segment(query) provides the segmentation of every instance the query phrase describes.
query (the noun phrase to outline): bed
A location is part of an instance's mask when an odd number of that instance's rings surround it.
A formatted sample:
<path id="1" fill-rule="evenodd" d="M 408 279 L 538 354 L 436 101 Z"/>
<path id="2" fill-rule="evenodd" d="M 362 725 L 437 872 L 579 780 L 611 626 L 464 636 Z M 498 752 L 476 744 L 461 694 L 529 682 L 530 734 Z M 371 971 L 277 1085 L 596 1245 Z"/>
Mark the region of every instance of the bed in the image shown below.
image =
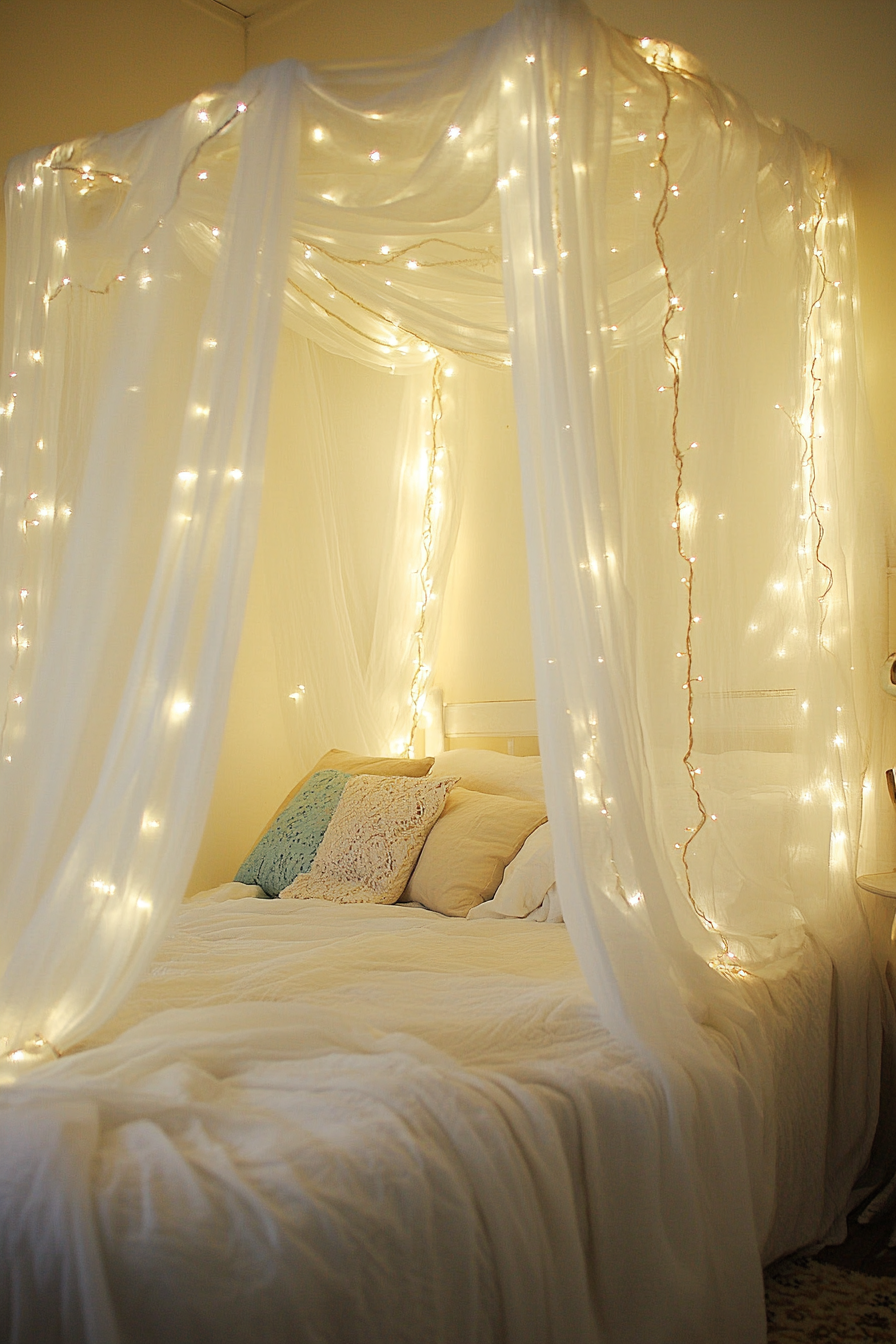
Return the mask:
<path id="1" fill-rule="evenodd" d="M 666 1100 L 644 1061 L 603 1029 L 563 922 L 539 907 L 524 916 L 450 918 L 415 904 L 341 904 L 326 900 L 268 900 L 260 887 L 232 882 L 187 901 L 144 980 L 110 1021 L 81 1047 L 21 1085 L 0 1118 L 5 1310 L 15 1340 L 489 1341 L 691 1340 L 705 1309 L 686 1238 L 672 1251 L 663 1237 L 670 1174 L 661 1151 L 645 1162 L 644 1130 L 661 1126 Z M 808 939 L 785 977 L 743 985 L 743 1006 L 757 1014 L 777 1086 L 766 1120 L 775 1161 L 777 1197 L 762 1249 L 765 1260 L 808 1243 L 827 1230 L 826 1171 L 856 1157 L 833 1149 L 828 1125 L 829 1023 L 834 989 L 830 959 Z M 703 1030 L 724 1067 L 738 1071 L 738 1024 L 704 1021 Z M 495 753 L 461 750 L 436 759 L 483 763 L 484 775 L 508 776 Z M 519 773 L 531 792 L 539 762 L 529 757 Z M 660 1291 L 639 1292 L 646 1273 Z"/>

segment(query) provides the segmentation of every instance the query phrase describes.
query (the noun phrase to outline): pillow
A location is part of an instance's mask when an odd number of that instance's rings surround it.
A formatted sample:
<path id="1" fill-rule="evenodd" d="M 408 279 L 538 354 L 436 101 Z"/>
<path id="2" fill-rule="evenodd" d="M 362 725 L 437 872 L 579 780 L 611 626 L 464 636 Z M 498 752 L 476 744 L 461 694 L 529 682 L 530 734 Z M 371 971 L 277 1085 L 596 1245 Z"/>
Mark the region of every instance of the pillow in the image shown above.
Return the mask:
<path id="1" fill-rule="evenodd" d="M 527 838 L 547 819 L 543 804 L 457 787 L 450 794 L 440 817 L 431 830 L 406 889 L 405 897 L 441 914 L 464 917 L 473 908 L 492 897 L 502 880 L 506 866 L 520 850 Z"/>
<path id="2" fill-rule="evenodd" d="M 544 790 L 540 756 L 516 757 L 493 751 L 474 749 L 458 749 L 439 753 L 435 758 L 431 773 L 432 777 L 459 776 L 461 784 L 464 788 L 487 794 L 497 794 L 544 804 Z"/>
<path id="3" fill-rule="evenodd" d="M 452 778 L 431 779 L 383 778 L 364 774 L 349 780 L 308 873 L 299 875 L 281 894 L 281 898 L 319 898 L 344 903 L 362 902 L 388 904 L 398 901 L 428 834 L 442 811 L 447 796 L 456 781 Z"/>
<path id="4" fill-rule="evenodd" d="M 550 824 L 546 822 L 532 831 L 516 856 L 507 866 L 503 878 L 492 900 L 485 905 L 471 909 L 469 918 L 501 917 L 526 918 L 543 904 L 555 882 L 552 840 Z"/>
<path id="5" fill-rule="evenodd" d="M 315 773 L 327 770 L 337 770 L 353 776 L 361 773 L 383 776 L 420 777 L 430 772 L 434 757 L 413 758 L 362 756 L 339 749 L 332 749 L 324 754 L 312 769 L 298 783 L 279 806 L 258 839 L 264 836 L 281 813 Z"/>
<path id="6" fill-rule="evenodd" d="M 324 770 L 313 774 L 292 800 L 274 820 L 247 857 L 236 874 L 235 882 L 258 885 L 270 896 L 277 896 L 300 873 L 307 873 L 351 775 L 338 770 Z"/>

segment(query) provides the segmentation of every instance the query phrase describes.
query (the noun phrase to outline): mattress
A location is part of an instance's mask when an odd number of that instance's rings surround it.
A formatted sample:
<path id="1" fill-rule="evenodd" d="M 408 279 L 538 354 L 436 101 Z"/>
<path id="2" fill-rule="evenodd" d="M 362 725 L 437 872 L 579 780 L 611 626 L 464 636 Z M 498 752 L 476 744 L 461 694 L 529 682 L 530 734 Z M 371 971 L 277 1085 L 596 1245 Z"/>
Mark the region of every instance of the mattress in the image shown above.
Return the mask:
<path id="1" fill-rule="evenodd" d="M 353 906 L 240 898 L 188 903 L 144 981 L 113 1020 L 83 1048 L 22 1083 L 0 1122 L 1 1206 L 21 1213 L 2 1220 L 3 1293 L 20 1341 L 66 1339 L 149 1341 L 329 1341 L 547 1344 L 686 1339 L 688 1265 L 673 1266 L 676 1282 L 647 1302 L 632 1291 L 646 1267 L 631 1256 L 662 1198 L 662 1169 L 646 1173 L 638 1137 L 655 1124 L 664 1101 L 635 1058 L 607 1036 L 596 1017 L 564 925 L 454 920 L 407 906 Z M 743 987 L 761 1016 L 780 1087 L 768 1122 L 778 1138 L 779 1206 L 767 1253 L 777 1254 L 818 1236 L 824 1183 L 827 1031 L 831 977 L 825 955 L 808 943 L 789 977 Z M 724 1032 L 706 1025 L 719 1053 L 732 1055 Z"/>

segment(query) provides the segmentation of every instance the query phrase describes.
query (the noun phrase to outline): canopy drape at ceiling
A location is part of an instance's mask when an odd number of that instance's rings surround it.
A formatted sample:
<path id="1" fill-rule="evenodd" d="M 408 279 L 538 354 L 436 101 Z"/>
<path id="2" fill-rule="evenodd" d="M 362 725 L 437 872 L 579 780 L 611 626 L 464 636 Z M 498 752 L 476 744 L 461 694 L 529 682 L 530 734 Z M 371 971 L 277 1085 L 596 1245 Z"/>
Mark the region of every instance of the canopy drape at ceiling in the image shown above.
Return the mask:
<path id="1" fill-rule="evenodd" d="M 867 934 L 852 885 L 861 832 L 870 836 L 883 748 L 871 685 L 881 646 L 882 533 L 863 424 L 851 212 L 829 157 L 790 127 L 762 121 L 670 44 L 611 33 L 578 4 L 535 4 L 437 54 L 363 70 L 274 65 L 133 130 L 19 157 L 5 182 L 9 237 L 4 382 L 0 627 L 8 652 L 0 785 L 0 1013 L 10 1069 L 78 1042 L 112 1013 L 148 965 L 186 886 L 210 796 L 258 526 L 271 384 L 279 341 L 277 435 L 294 438 L 303 497 L 276 499 L 272 570 L 290 576 L 275 634 L 284 701 L 302 699 L 298 748 L 406 749 L 421 718 L 457 511 L 459 446 L 442 411 L 462 406 L 465 361 L 513 378 L 522 472 L 541 747 L 564 916 L 605 1025 L 643 1056 L 647 1088 L 665 1121 L 640 1120 L 654 1203 L 649 1229 L 627 1192 L 618 1193 L 619 1255 L 636 1252 L 655 1293 L 625 1301 L 625 1273 L 601 1287 L 613 1339 L 762 1338 L 764 1315 L 759 1255 L 772 1212 L 776 1161 L 763 1107 L 773 1088 L 759 1029 L 739 999 L 740 978 L 786 974 L 809 931 L 838 967 L 834 1130 L 853 1104 L 869 1107 L 863 1151 L 829 1179 L 830 1216 L 843 1206 L 873 1129 L 881 1020 Z M 354 465 L 338 458 L 335 406 L 361 394 L 380 418 Z M 740 1073 L 706 1042 L 706 1021 L 729 1038 Z M 370 499 L 380 490 L 381 527 L 370 529 Z"/>

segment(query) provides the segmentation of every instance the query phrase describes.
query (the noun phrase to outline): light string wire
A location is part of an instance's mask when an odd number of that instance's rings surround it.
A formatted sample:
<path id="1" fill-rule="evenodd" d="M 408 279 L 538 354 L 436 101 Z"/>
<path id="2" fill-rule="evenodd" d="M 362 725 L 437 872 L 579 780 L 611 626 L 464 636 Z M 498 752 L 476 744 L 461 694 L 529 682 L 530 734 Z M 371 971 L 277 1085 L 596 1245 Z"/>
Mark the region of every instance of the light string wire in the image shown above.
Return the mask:
<path id="1" fill-rule="evenodd" d="M 385 251 L 381 247 L 380 255 L 368 258 L 342 256 L 329 250 L 318 243 L 313 243 L 297 239 L 297 243 L 304 248 L 306 261 L 311 253 L 318 253 L 337 263 L 361 268 L 390 266 L 411 253 L 418 252 L 429 244 L 455 248 L 469 255 L 460 257 L 430 260 L 413 258 L 415 265 L 408 269 L 426 269 L 472 265 L 488 266 L 500 264 L 501 260 L 491 247 L 474 247 L 449 238 L 427 237 L 413 242 L 402 248 L 394 249 L 387 247 Z"/>
<path id="2" fill-rule="evenodd" d="M 813 298 L 810 292 L 810 301 L 805 325 L 806 333 L 805 375 L 808 382 L 808 401 L 801 415 L 782 410 L 802 444 L 801 465 L 806 475 L 806 501 L 809 527 L 815 530 L 814 560 L 825 575 L 824 587 L 817 599 L 819 606 L 818 635 L 822 637 L 828 612 L 828 598 L 834 586 L 834 572 L 822 556 L 821 549 L 825 534 L 815 490 L 817 475 L 815 451 L 818 438 L 818 401 L 823 389 L 822 367 L 824 340 L 821 325 L 821 311 L 827 292 L 833 285 L 827 268 L 823 244 L 823 234 L 829 219 L 826 209 L 830 157 L 828 153 L 820 174 L 821 181 L 816 200 L 816 209 L 811 221 L 810 245 L 816 272 L 817 288 Z"/>
<path id="3" fill-rule="evenodd" d="M 660 390 L 672 392 L 670 437 L 676 476 L 673 525 L 679 557 L 686 567 L 687 621 L 685 644 L 685 679 L 683 686 L 687 693 L 687 747 L 682 759 L 698 814 L 696 825 L 686 827 L 687 837 L 682 845 L 676 845 L 680 858 L 688 901 L 701 923 L 721 940 L 722 952 L 709 963 L 713 968 L 726 974 L 744 977 L 748 973 L 737 964 L 726 937 L 702 907 L 695 896 L 687 852 L 708 821 L 709 815 L 697 781 L 700 769 L 694 765 L 694 683 L 703 679 L 694 675 L 693 629 L 697 619 L 694 608 L 695 558 L 684 546 L 682 520 L 685 462 L 685 454 L 679 441 L 681 366 L 679 354 L 673 348 L 669 334 L 670 328 L 683 309 L 672 283 L 662 229 L 668 214 L 672 183 L 667 157 L 669 143 L 668 126 L 673 97 L 669 73 L 679 73 L 673 61 L 671 45 L 662 45 L 649 62 L 656 70 L 663 88 L 663 107 L 658 136 L 660 147 L 654 163 L 661 173 L 662 190 L 651 224 L 666 292 L 666 307 L 661 328 L 663 353 L 671 376 L 671 384 Z"/>
<path id="4" fill-rule="evenodd" d="M 395 331 L 414 341 L 432 356 L 435 352 L 430 341 L 402 322 L 393 321 L 387 317 L 383 311 L 365 303 L 320 272 L 314 272 L 317 278 L 324 280 L 333 294 L 339 296 L 376 320 L 391 325 Z M 302 287 L 296 280 L 288 275 L 286 284 L 327 317 L 332 319 L 371 345 L 375 346 L 380 354 L 394 355 L 397 350 L 385 341 L 357 327 L 346 318 L 328 307 Z M 441 348 L 450 353 L 485 367 L 494 368 L 509 366 L 510 358 L 463 350 L 440 343 Z"/>
<path id="5" fill-rule="evenodd" d="M 226 132 L 239 117 L 246 113 L 254 100 L 250 99 L 248 103 L 239 102 L 231 113 L 221 124 L 200 140 L 182 164 L 172 196 L 167 207 L 149 231 L 140 240 L 125 263 L 125 272 L 144 249 L 147 242 L 158 229 L 164 226 L 167 219 L 180 202 L 182 187 L 187 174 L 195 164 L 206 147 Z M 107 179 L 116 184 L 131 186 L 126 176 L 83 166 L 80 170 L 69 163 L 54 163 L 52 154 L 44 160 L 38 162 L 37 167 L 49 167 L 51 171 L 76 173 L 90 185 L 97 178 Z M 66 288 L 75 283 L 78 288 L 90 293 L 101 295 L 108 294 L 116 282 L 124 279 L 126 274 L 118 274 L 104 289 L 92 289 L 79 283 L 66 279 L 44 298 L 45 308 Z M 198 115 L 208 120 L 208 114 L 202 109 Z M 69 152 L 69 158 L 74 157 L 75 149 L 74 145 Z"/>
<path id="6" fill-rule="evenodd" d="M 406 757 L 410 756 L 425 702 L 427 682 L 431 670 L 425 660 L 426 623 L 429 604 L 432 599 L 431 582 L 431 570 L 434 559 L 436 539 L 435 528 L 435 505 L 437 461 L 444 450 L 440 429 L 443 412 L 441 377 L 442 369 L 441 359 L 437 356 L 433 364 L 430 406 L 431 431 L 427 455 L 427 470 L 421 532 L 421 559 L 417 574 L 420 595 L 418 620 L 413 636 L 414 670 L 410 690 L 411 718 L 407 744 L 402 754 Z"/>
<path id="7" fill-rule="evenodd" d="M 64 1053 L 48 1039 L 40 1034 L 36 1034 L 22 1046 L 5 1054 L 5 1058 L 14 1063 L 22 1062 L 29 1058 L 38 1059 L 43 1053 L 46 1047 L 56 1059 L 62 1058 Z M 8 1038 L 2 1038 L 4 1045 L 8 1044 Z"/>

